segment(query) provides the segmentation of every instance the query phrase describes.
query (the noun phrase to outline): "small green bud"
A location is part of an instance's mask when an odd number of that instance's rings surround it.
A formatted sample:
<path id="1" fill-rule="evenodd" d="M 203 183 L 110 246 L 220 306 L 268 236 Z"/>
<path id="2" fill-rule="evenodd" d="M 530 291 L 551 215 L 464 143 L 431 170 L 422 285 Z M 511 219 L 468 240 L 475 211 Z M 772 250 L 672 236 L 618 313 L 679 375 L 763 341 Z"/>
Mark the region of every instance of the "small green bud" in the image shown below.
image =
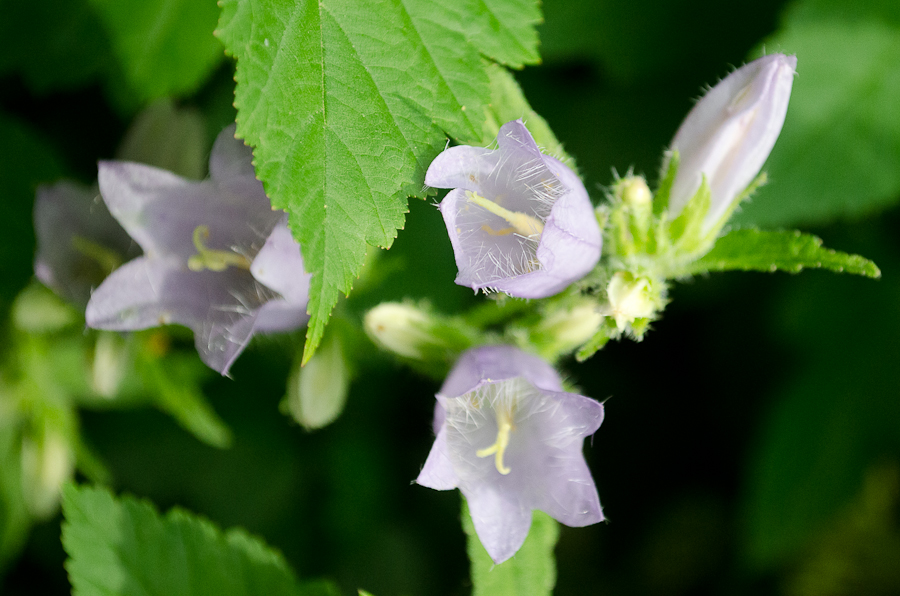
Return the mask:
<path id="1" fill-rule="evenodd" d="M 301 357 L 297 358 L 294 368 L 289 377 L 285 406 L 295 420 L 308 430 L 313 430 L 326 426 L 335 420 L 344 409 L 350 384 L 350 374 L 339 335 L 332 332 L 326 335 L 314 355 L 304 366 L 300 367 Z"/>
<path id="2" fill-rule="evenodd" d="M 25 436 L 22 440 L 21 459 L 24 497 L 32 514 L 39 519 L 47 519 L 57 511 L 62 483 L 73 477 L 75 460 L 71 447 L 65 437 L 57 430 L 46 424 L 36 436 Z"/>
<path id="3" fill-rule="evenodd" d="M 53 333 L 74 324 L 79 318 L 78 313 L 49 290 L 40 284 L 30 284 L 15 299 L 12 309 L 12 319 L 16 328 L 31 333 Z"/>
<path id="4" fill-rule="evenodd" d="M 618 185 L 622 200 L 626 204 L 634 208 L 645 208 L 650 206 L 652 202 L 652 195 L 648 186 L 643 177 L 639 176 L 629 176 L 619 181 Z"/>
<path id="5" fill-rule="evenodd" d="M 541 355 L 549 360 L 553 360 L 561 354 L 568 353 L 582 345 L 594 336 L 603 322 L 604 316 L 597 307 L 596 300 L 583 299 L 570 307 L 553 312 L 543 319 L 532 334 L 533 343 L 541 347 Z"/>
<path id="6" fill-rule="evenodd" d="M 365 331 L 374 342 L 382 348 L 403 357 L 418 360 L 424 360 L 430 349 L 444 344 L 432 331 L 436 322 L 427 314 L 414 306 L 398 303 L 383 303 L 368 311 L 364 320 Z"/>
<path id="7" fill-rule="evenodd" d="M 651 319 L 656 311 L 656 302 L 653 298 L 650 280 L 644 277 L 635 278 L 631 274 L 623 272 L 617 272 L 613 276 L 607 288 L 608 305 L 600 310 L 605 315 L 614 319 L 617 329 L 621 332 L 637 319 Z"/>
<path id="8" fill-rule="evenodd" d="M 110 400 L 116 396 L 130 362 L 130 354 L 121 335 L 115 332 L 100 332 L 96 339 L 91 370 L 91 387 L 100 396 Z"/>

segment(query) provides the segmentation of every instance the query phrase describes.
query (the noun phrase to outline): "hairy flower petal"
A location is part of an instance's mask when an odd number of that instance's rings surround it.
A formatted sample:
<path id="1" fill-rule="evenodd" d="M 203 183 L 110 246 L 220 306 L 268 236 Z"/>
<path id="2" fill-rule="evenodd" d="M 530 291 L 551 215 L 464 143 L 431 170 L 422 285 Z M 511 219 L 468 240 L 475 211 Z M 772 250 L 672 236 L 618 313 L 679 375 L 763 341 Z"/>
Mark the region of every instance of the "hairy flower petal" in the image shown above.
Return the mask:
<path id="1" fill-rule="evenodd" d="M 426 185 L 453 189 L 440 204 L 459 270 L 456 283 L 478 289 L 502 291 L 514 296 L 537 299 L 555 294 L 586 274 L 600 257 L 601 236 L 588 195 L 577 175 L 556 159 L 542 154 L 524 124 L 519 120 L 506 123 L 498 133 L 496 150 L 467 146 L 449 148 L 434 159 L 426 174 Z"/>
<path id="2" fill-rule="evenodd" d="M 262 186 L 253 173 L 251 151 L 233 136 L 234 128 L 230 126 L 216 140 L 210 160 L 211 178 L 198 183 L 157 168 L 129 162 L 101 162 L 99 175 L 100 189 L 110 211 L 144 251 L 144 255 L 118 269 L 95 291 L 85 313 L 89 327 L 130 331 L 175 322 L 193 329 L 197 350 L 204 362 L 224 375 L 255 333 L 294 329 L 305 322 L 309 275 L 305 274 L 299 246 L 291 237 L 283 214 L 272 210 Z"/>
<path id="3" fill-rule="evenodd" d="M 495 562 L 500 563 L 514 554 L 524 541 L 530 526 L 532 509 L 542 510 L 566 525 L 582 526 L 602 521 L 603 516 L 595 486 L 582 454 L 583 438 L 595 432 L 603 420 L 603 405 L 586 397 L 564 392 L 558 376 L 549 364 L 509 346 L 489 346 L 466 351 L 456 364 L 437 396 L 438 404 L 435 414 L 437 438 L 417 482 L 431 488 L 446 490 L 458 487 L 466 497 L 478 536 Z"/>

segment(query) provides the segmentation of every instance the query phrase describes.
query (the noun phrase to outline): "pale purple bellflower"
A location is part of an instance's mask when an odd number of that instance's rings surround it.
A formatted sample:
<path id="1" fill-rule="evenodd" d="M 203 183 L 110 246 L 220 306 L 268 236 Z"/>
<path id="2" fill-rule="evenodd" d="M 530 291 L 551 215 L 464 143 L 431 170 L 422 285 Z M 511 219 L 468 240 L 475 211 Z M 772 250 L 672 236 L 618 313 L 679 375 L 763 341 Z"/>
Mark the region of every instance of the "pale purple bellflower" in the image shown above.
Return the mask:
<path id="1" fill-rule="evenodd" d="M 37 249 L 34 266 L 36 277 L 61 297 L 83 308 L 87 305 L 92 289 L 96 287 L 118 266 L 140 254 L 139 248 L 110 214 L 96 187 L 90 187 L 64 180 L 52 185 L 43 185 L 38 188 L 34 208 L 34 220 Z"/>
<path id="2" fill-rule="evenodd" d="M 541 510 L 565 525 L 578 527 L 597 523 L 604 519 L 596 488 L 582 453 L 583 439 L 598 430 L 604 415 L 603 405 L 594 400 L 564 391 L 559 376 L 552 367 L 540 359 L 509 346 L 490 346 L 471 349 L 464 353 L 451 371 L 437 396 L 434 426 L 437 437 L 416 483 L 438 490 L 460 489 L 467 501 L 477 535 L 492 559 L 499 564 L 514 555 L 524 542 L 530 528 L 533 509 Z"/>
<path id="3" fill-rule="evenodd" d="M 696 193 L 705 177 L 710 191 L 711 205 L 704 219 L 705 231 L 714 227 L 733 205 L 734 201 L 756 177 L 771 151 L 780 133 L 785 119 L 797 62 L 796 56 L 773 54 L 756 60 L 734 71 L 708 92 L 692 109 L 677 132 L 671 144 L 671 150 L 679 153 L 679 167 L 670 194 L 669 211 L 672 216 L 677 215 Z"/>
<path id="4" fill-rule="evenodd" d="M 90 327 L 112 330 L 135 330 L 173 323 L 184 325 L 194 330 L 196 348 L 205 363 L 224 375 L 256 332 L 288 331 L 305 323 L 309 276 L 305 273 L 299 245 L 292 238 L 283 212 L 274 211 L 253 169 L 251 149 L 234 138 L 234 125 L 224 130 L 216 140 L 210 159 L 210 179 L 200 182 L 188 180 L 161 169 L 136 163 L 111 161 L 99 163 L 99 189 L 110 211 L 144 251 L 144 255 L 120 267 L 93 293 L 85 316 Z"/>
<path id="5" fill-rule="evenodd" d="M 574 172 L 555 158 L 542 154 L 528 130 L 519 119 L 502 125 L 497 136 L 498 148 L 494 150 L 471 146 L 450 147 L 436 157 L 427 170 L 425 181 L 431 187 L 454 189 L 439 204 L 454 251 L 459 272 L 455 283 L 477 289 L 499 291 L 522 298 L 542 298 L 558 293 L 590 271 L 600 258 L 601 234 L 590 200 L 582 183 Z"/>

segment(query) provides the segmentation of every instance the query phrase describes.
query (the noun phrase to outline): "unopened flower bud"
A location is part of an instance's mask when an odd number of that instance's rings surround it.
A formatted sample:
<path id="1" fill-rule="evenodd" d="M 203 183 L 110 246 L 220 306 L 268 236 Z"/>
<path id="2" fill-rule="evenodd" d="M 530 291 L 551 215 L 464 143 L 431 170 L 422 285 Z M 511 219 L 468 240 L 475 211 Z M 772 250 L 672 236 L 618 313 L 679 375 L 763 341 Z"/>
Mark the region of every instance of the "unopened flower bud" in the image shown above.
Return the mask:
<path id="1" fill-rule="evenodd" d="M 641 208 L 649 206 L 652 200 L 652 196 L 648 186 L 643 177 L 639 176 L 628 176 L 619 181 L 618 186 L 623 202 L 631 206 Z"/>
<path id="2" fill-rule="evenodd" d="M 639 318 L 650 318 L 655 312 L 656 308 L 650 291 L 651 287 L 649 280 L 643 277 L 635 279 L 629 274 L 622 272 L 617 272 L 613 276 L 607 288 L 608 300 L 608 305 L 605 309 L 601 309 L 602 314 L 613 318 L 619 331 L 624 331 L 627 326 Z"/>
<path id="3" fill-rule="evenodd" d="M 772 149 L 784 123 L 797 61 L 795 56 L 772 54 L 749 63 L 729 75 L 707 93 L 690 112 L 673 139 L 671 149 L 678 152 L 680 161 L 669 199 L 669 215 L 676 216 L 697 192 L 705 178 L 709 187 L 711 203 L 703 223 L 704 233 L 714 227 L 729 211 L 734 201 L 756 177 Z"/>
<path id="4" fill-rule="evenodd" d="M 431 331 L 433 323 L 430 316 L 414 306 L 398 303 L 382 303 L 369 311 L 365 316 L 364 327 L 370 338 L 381 347 L 400 356 L 416 360 L 424 359 L 428 346 L 433 347 L 441 343 L 439 338 L 435 337 Z"/>
<path id="5" fill-rule="evenodd" d="M 99 332 L 94 348 L 94 355 L 91 370 L 91 385 L 95 392 L 103 398 L 111 399 L 116 396 L 130 360 L 130 355 L 123 338 L 120 334 L 112 332 Z"/>
<path id="6" fill-rule="evenodd" d="M 23 437 L 21 457 L 23 476 L 23 488 L 29 509 L 36 518 L 47 518 L 57 510 L 62 483 L 74 476 L 74 456 L 68 443 L 60 432 L 52 428 L 45 428 L 39 437 Z"/>
<path id="7" fill-rule="evenodd" d="M 545 358 L 552 359 L 560 354 L 567 353 L 579 347 L 592 338 L 603 322 L 604 316 L 598 309 L 595 301 L 586 299 L 570 307 L 553 312 L 543 319 L 535 331 L 533 344 L 541 347 L 540 352 Z"/>
<path id="8" fill-rule="evenodd" d="M 295 420 L 308 430 L 312 430 L 326 426 L 336 419 L 344 409 L 349 388 L 350 376 L 339 336 L 333 332 L 327 334 L 312 358 L 302 368 L 298 357 L 294 370 L 289 378 L 286 405 Z"/>

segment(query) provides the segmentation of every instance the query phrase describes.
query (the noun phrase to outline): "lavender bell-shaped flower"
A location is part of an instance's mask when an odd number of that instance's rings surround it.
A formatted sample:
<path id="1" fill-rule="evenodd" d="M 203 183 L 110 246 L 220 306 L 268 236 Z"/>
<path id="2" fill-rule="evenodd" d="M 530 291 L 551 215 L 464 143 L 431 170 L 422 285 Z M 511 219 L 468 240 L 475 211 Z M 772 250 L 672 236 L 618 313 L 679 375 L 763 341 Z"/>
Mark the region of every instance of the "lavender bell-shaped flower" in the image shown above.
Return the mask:
<path id="1" fill-rule="evenodd" d="M 454 251 L 459 272 L 455 283 L 477 289 L 501 291 L 516 297 L 541 298 L 558 293 L 590 271 L 600 258 L 601 234 L 587 192 L 576 174 L 555 158 L 542 154 L 524 124 L 518 119 L 502 126 L 497 136 L 498 150 L 469 146 L 458 146 L 444 150 L 429 166 L 425 180 L 428 186 L 453 189 L 441 202 L 440 207 Z"/>
<path id="2" fill-rule="evenodd" d="M 510 346 L 488 346 L 469 350 L 462 355 L 437 395 L 434 426 L 437 437 L 416 483 L 438 490 L 460 489 L 466 498 L 477 534 L 492 559 L 498 564 L 511 557 L 522 545 L 528 533 L 533 509 L 544 511 L 563 524 L 580 527 L 604 520 L 595 485 L 582 453 L 583 438 L 595 432 L 603 420 L 603 406 L 592 399 L 563 391 L 559 376 L 548 363 Z"/>
<path id="3" fill-rule="evenodd" d="M 210 180 L 199 182 L 187 180 L 164 170 L 131 162 L 101 162 L 99 168 L 100 191 L 110 211 L 144 251 L 144 255 L 117 269 L 92 295 L 85 316 L 90 327 L 113 330 L 136 330 L 172 323 L 182 324 L 194 330 L 196 348 L 205 363 L 224 375 L 255 332 L 288 331 L 305 323 L 309 277 L 304 271 L 299 245 L 291 237 L 284 214 L 273 210 L 261 184 L 255 177 L 250 149 L 234 138 L 234 126 L 225 129 L 216 140 L 210 159 Z"/>
<path id="4" fill-rule="evenodd" d="M 34 266 L 36 277 L 61 297 L 83 308 L 88 304 L 92 289 L 98 286 L 116 267 L 140 254 L 138 247 L 110 214 L 97 189 L 69 181 L 61 181 L 56 184 L 38 187 L 35 201 L 34 218 L 37 249 Z"/>
<path id="5" fill-rule="evenodd" d="M 671 143 L 671 150 L 679 153 L 679 167 L 670 194 L 669 211 L 672 216 L 677 215 L 697 192 L 705 176 L 710 191 L 711 205 L 704 219 L 704 232 L 712 229 L 729 212 L 735 200 L 758 174 L 777 140 L 785 119 L 797 61 L 795 56 L 772 54 L 756 60 L 736 70 L 709 91 L 688 114 Z"/>

